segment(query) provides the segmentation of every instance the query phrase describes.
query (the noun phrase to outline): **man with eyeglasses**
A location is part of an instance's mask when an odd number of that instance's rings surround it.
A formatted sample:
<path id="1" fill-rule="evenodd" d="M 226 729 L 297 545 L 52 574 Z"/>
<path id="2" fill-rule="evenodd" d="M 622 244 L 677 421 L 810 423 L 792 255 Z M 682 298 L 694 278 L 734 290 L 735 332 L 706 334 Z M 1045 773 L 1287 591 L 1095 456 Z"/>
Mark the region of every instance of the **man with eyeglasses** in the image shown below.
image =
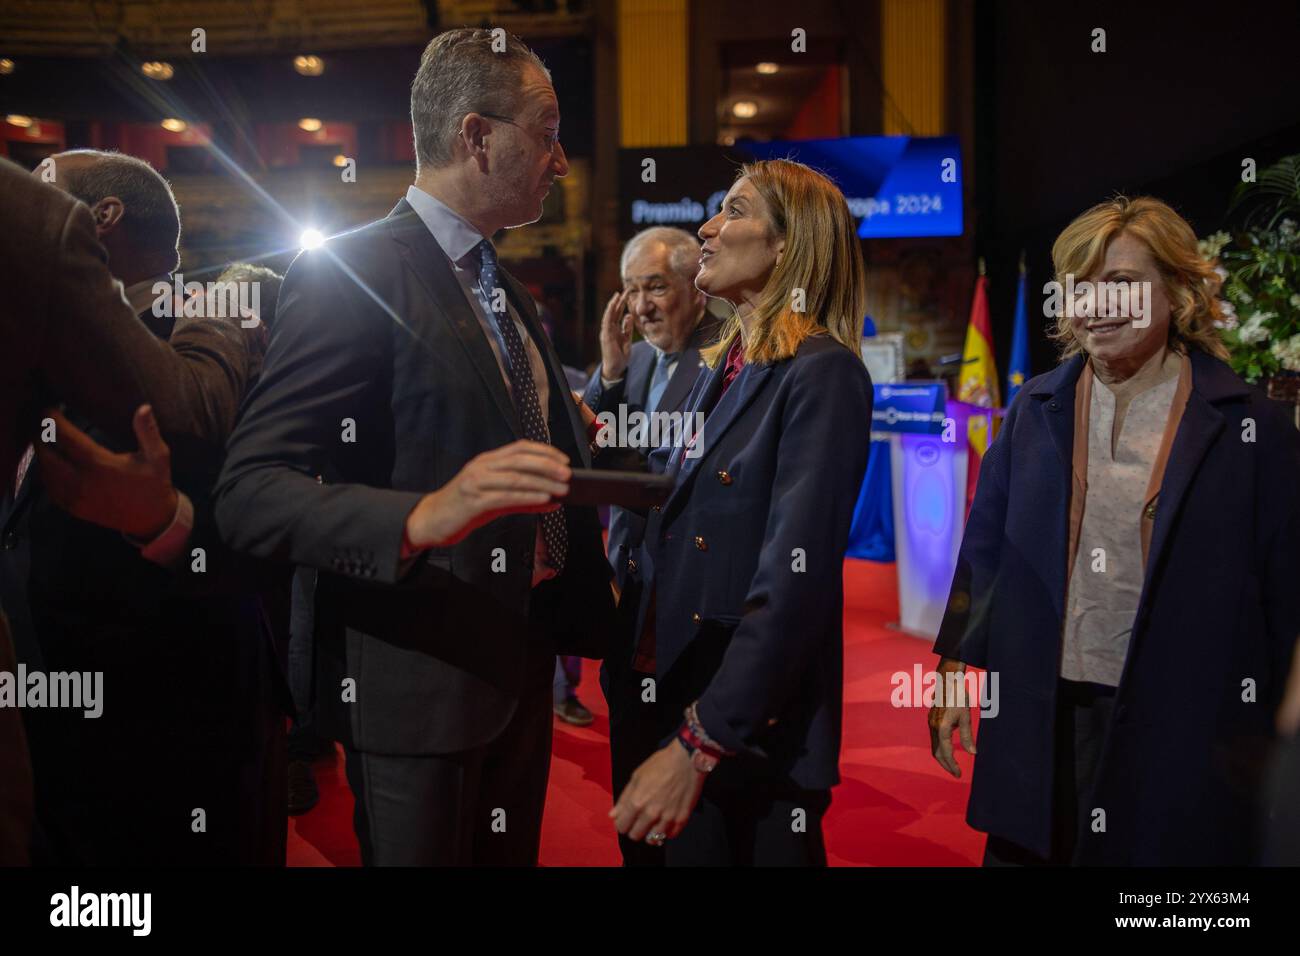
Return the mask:
<path id="1" fill-rule="evenodd" d="M 315 594 L 316 709 L 324 730 L 343 740 L 363 863 L 383 865 L 536 864 L 551 751 L 553 667 L 556 653 L 601 657 L 615 618 L 609 575 L 595 509 L 557 505 L 574 467 L 590 466 L 590 450 L 558 357 L 538 322 L 531 297 L 498 263 L 492 235 L 540 218 L 544 197 L 569 166 L 558 140 L 559 104 L 542 61 L 516 37 L 494 42 L 493 30 L 463 29 L 440 34 L 427 46 L 412 86 L 411 108 L 417 158 L 416 181 L 388 217 L 298 257 L 286 275 L 265 372 L 230 443 L 218 506 L 218 524 L 233 547 L 321 570 Z"/>

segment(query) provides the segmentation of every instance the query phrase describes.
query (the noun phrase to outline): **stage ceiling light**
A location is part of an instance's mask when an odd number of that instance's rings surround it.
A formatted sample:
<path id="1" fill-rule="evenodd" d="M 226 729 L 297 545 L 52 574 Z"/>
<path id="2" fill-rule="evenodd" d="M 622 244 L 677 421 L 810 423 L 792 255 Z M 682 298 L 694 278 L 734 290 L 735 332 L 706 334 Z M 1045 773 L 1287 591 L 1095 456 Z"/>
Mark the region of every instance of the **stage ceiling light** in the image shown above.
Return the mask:
<path id="1" fill-rule="evenodd" d="M 141 64 L 141 72 L 147 77 L 155 80 L 164 81 L 170 80 L 174 74 L 174 68 L 170 63 L 162 61 L 149 61 Z"/>
<path id="2" fill-rule="evenodd" d="M 31 117 L 19 114 L 10 114 L 5 117 L 6 122 L 12 125 L 22 128 L 30 128 L 33 124 L 33 120 Z"/>
<path id="3" fill-rule="evenodd" d="M 735 103 L 732 108 L 733 115 L 738 118 L 745 119 L 753 118 L 758 113 L 758 107 L 755 102 L 742 100 Z"/>
<path id="4" fill-rule="evenodd" d="M 15 63 L 12 59 L 6 58 L 0 58 L 0 75 L 8 75 L 13 73 L 15 68 Z"/>
<path id="5" fill-rule="evenodd" d="M 320 130 L 323 124 L 319 118 L 305 117 L 298 121 L 299 128 L 307 132 L 316 132 Z"/>
<path id="6" fill-rule="evenodd" d="M 299 245 L 302 250 L 308 250 L 315 249 L 324 243 L 324 235 L 319 231 L 315 229 L 306 229 L 300 234 Z"/>
<path id="7" fill-rule="evenodd" d="M 765 61 L 757 64 L 756 69 L 758 73 L 766 75 L 776 74 L 779 70 L 779 64 L 769 61 Z"/>
<path id="8" fill-rule="evenodd" d="M 188 128 L 188 124 L 183 120 L 176 118 L 167 118 L 161 121 L 161 126 L 169 132 L 178 133 L 184 132 Z"/>
<path id="9" fill-rule="evenodd" d="M 293 63 L 294 68 L 300 75 L 313 77 L 322 75 L 324 68 L 324 63 L 321 57 L 314 55 L 299 55 L 294 58 Z"/>

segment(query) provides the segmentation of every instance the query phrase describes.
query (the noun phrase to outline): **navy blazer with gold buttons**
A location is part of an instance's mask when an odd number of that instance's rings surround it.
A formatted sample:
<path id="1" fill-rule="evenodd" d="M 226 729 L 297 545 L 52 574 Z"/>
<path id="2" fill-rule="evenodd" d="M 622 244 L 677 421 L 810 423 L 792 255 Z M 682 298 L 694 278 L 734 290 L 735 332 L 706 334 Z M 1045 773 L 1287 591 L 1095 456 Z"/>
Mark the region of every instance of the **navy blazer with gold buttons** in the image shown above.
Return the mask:
<path id="1" fill-rule="evenodd" d="M 695 699 L 701 724 L 723 747 L 746 754 L 765 776 L 806 789 L 825 789 L 837 784 L 843 685 L 842 568 L 852 518 L 866 466 L 873 396 L 870 379 L 859 356 L 824 334 L 806 340 L 791 360 L 746 365 L 720 398 L 724 362 L 698 380 L 686 408 L 711 409 L 690 458 L 667 446 L 651 454 L 651 470 L 676 472 L 676 487 L 662 508 L 650 514 L 646 534 L 645 575 L 637 632 L 641 633 L 651 600 L 655 602 L 655 659 L 659 700 L 672 718 Z"/>

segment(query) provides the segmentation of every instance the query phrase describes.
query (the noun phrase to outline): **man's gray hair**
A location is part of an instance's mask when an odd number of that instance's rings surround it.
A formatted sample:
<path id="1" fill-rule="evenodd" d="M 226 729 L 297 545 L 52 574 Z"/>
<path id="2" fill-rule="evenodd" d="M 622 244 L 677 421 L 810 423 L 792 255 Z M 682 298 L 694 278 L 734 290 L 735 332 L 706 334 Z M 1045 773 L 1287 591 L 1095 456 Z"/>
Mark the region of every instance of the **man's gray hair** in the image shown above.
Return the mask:
<path id="1" fill-rule="evenodd" d="M 170 256 L 166 271 L 173 272 L 179 266 L 180 215 L 171 185 L 146 161 L 119 152 L 79 149 L 61 153 L 61 157 L 79 156 L 93 158 L 92 163 L 59 169 L 56 157 L 56 176 L 66 192 L 90 206 L 110 196 L 120 199 L 124 207 L 121 226 L 132 245 L 163 257 Z"/>
<path id="2" fill-rule="evenodd" d="M 691 281 L 698 271 L 698 261 L 702 245 L 695 236 L 680 228 L 661 226 L 656 226 L 638 232 L 625 244 L 620 261 L 620 277 L 626 276 L 629 260 L 648 244 L 656 242 L 663 242 L 668 250 L 669 268 L 681 278 Z"/>
<path id="3" fill-rule="evenodd" d="M 266 267 L 244 262 L 236 262 L 226 267 L 217 278 L 217 283 L 258 283 L 260 312 L 259 317 L 269 331 L 274 328 L 279 295 L 283 280 L 283 276 Z"/>
<path id="4" fill-rule="evenodd" d="M 472 112 L 496 114 L 513 118 L 518 106 L 523 74 L 529 63 L 537 68 L 550 80 L 550 74 L 540 58 L 516 36 L 504 32 L 504 51 L 493 50 L 493 30 L 462 28 L 439 33 L 425 48 L 411 90 L 411 113 L 418 173 L 423 166 L 440 167 L 452 162 L 452 145 L 465 115 Z"/>

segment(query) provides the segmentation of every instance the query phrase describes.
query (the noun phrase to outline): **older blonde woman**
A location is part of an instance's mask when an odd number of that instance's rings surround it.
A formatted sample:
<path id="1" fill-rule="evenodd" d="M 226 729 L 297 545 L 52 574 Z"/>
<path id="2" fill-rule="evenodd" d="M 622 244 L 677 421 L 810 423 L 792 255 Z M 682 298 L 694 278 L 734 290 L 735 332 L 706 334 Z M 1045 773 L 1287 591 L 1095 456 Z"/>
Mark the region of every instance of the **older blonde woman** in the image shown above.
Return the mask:
<path id="1" fill-rule="evenodd" d="M 1300 438 L 1275 405 L 1232 373 L 1216 331 L 1218 277 L 1198 255 L 1194 232 L 1170 207 L 1153 198 L 1117 198 L 1089 209 L 1064 230 L 1052 248 L 1058 282 L 1079 294 L 1062 302 L 1054 334 L 1064 349 L 1061 365 L 1023 387 L 983 465 L 936 651 L 946 672 L 970 665 L 999 672 L 999 714 L 982 722 L 967 821 L 989 834 L 985 865 L 1038 863 L 1132 865 L 1245 864 L 1257 858 L 1256 807 L 1263 761 L 1300 623 Z M 930 712 L 932 750 L 942 766 L 958 777 L 952 733 L 974 754 L 967 708 L 940 705 Z M 1135 295 L 1107 295 L 1100 282 L 1120 283 Z"/>
<path id="2" fill-rule="evenodd" d="M 703 245 L 697 288 L 731 304 L 735 312 L 716 346 L 703 352 L 712 372 L 699 378 L 686 408 L 707 415 L 695 449 L 665 448 L 651 455 L 652 467 L 676 472 L 673 495 L 649 519 L 641 568 L 640 598 L 636 645 L 626 666 L 654 679 L 658 705 L 666 716 L 661 750 L 647 754 L 612 810 L 620 834 L 666 845 L 667 865 L 714 864 L 824 865 L 821 820 L 838 777 L 842 700 L 842 562 L 867 456 L 873 391 L 858 350 L 865 305 L 865 273 L 851 214 L 841 193 L 827 178 L 801 164 L 779 160 L 744 166 L 716 216 L 699 229 Z"/>

